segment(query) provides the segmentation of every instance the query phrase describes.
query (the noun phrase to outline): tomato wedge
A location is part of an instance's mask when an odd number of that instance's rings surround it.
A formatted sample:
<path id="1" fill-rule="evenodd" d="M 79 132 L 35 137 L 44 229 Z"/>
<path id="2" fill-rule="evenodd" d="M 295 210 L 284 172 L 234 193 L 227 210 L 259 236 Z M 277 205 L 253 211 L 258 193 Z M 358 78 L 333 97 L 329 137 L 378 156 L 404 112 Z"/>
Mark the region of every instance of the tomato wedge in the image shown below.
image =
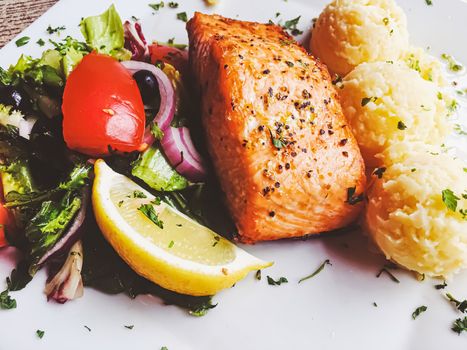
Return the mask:
<path id="1" fill-rule="evenodd" d="M 169 64 L 173 66 L 185 76 L 189 71 L 188 60 L 188 52 L 185 50 L 181 50 L 174 47 L 159 45 L 157 43 L 149 46 L 149 50 L 152 64 L 155 64 L 158 60 Z"/>
<path id="2" fill-rule="evenodd" d="M 11 214 L 8 209 L 5 208 L 1 202 L 0 205 L 0 248 L 8 245 L 8 243 L 5 236 L 5 229 L 13 229 L 14 225 L 14 221 Z"/>
<path id="3" fill-rule="evenodd" d="M 82 60 L 69 76 L 65 88 L 62 107 L 63 117 L 63 131 L 65 142 L 70 149 L 95 157 L 108 155 L 111 151 L 130 152 L 141 149 L 145 126 L 145 112 L 140 92 L 136 83 L 129 72 L 117 61 L 109 56 L 95 53 L 91 53 Z"/>

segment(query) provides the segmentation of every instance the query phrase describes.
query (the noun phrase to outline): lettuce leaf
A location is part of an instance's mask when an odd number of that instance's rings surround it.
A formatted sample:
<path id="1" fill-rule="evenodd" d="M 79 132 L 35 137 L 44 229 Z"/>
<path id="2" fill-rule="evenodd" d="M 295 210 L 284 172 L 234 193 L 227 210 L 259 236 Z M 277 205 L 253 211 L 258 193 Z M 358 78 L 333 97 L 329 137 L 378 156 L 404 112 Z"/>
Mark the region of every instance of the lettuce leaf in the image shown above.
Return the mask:
<path id="1" fill-rule="evenodd" d="M 124 31 L 122 21 L 114 5 L 111 5 L 105 12 L 99 15 L 87 17 L 81 21 L 80 25 L 81 31 L 88 45 L 98 52 L 112 56 L 120 60 L 127 60 L 131 59 L 131 52 L 125 49 L 124 48 Z"/>

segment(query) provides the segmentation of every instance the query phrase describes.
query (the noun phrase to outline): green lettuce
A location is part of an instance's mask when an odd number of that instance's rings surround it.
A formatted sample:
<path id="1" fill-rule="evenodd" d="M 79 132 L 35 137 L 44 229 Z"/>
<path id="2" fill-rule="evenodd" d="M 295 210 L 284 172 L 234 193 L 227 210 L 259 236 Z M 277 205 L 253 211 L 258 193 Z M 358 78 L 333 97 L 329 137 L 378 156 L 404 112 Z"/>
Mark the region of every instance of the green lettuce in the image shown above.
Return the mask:
<path id="1" fill-rule="evenodd" d="M 124 48 L 124 31 L 121 19 L 113 4 L 105 12 L 99 15 L 87 17 L 81 21 L 80 25 L 81 31 L 88 45 L 98 52 L 112 56 L 120 60 L 129 60 L 131 57 L 131 52 L 125 49 Z"/>
<path id="2" fill-rule="evenodd" d="M 188 182 L 184 177 L 177 173 L 167 161 L 161 151 L 157 147 L 152 146 L 140 155 L 140 157 L 134 162 L 131 174 L 140 179 L 153 189 L 157 191 L 175 191 L 184 189 L 188 186 Z"/>

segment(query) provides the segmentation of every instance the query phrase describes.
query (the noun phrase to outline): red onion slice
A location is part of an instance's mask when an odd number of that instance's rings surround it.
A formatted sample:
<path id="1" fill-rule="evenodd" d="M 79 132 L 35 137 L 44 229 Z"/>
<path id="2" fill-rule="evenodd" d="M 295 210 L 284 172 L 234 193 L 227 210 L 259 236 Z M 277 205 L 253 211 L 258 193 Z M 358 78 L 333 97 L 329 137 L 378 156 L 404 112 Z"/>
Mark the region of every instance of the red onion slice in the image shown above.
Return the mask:
<path id="1" fill-rule="evenodd" d="M 194 146 L 190 136 L 189 131 L 186 127 L 177 128 L 171 127 L 164 131 L 164 136 L 161 141 L 161 144 L 170 163 L 175 169 L 179 173 L 191 181 L 195 182 L 202 181 L 206 175 L 206 171 L 201 157 Z"/>
<path id="2" fill-rule="evenodd" d="M 141 70 L 147 70 L 151 72 L 158 81 L 161 102 L 160 103 L 160 108 L 154 120 L 162 131 L 165 131 L 170 125 L 174 116 L 176 102 L 174 89 L 172 83 L 163 71 L 151 64 L 137 61 L 125 61 L 121 63 L 131 74 L 133 74 Z"/>
<path id="3" fill-rule="evenodd" d="M 125 40 L 124 47 L 132 53 L 132 60 L 145 61 L 149 61 L 149 49 L 145 37 L 144 37 L 140 23 L 131 23 L 128 21 L 126 21 L 123 26 L 124 30 L 124 38 Z"/>

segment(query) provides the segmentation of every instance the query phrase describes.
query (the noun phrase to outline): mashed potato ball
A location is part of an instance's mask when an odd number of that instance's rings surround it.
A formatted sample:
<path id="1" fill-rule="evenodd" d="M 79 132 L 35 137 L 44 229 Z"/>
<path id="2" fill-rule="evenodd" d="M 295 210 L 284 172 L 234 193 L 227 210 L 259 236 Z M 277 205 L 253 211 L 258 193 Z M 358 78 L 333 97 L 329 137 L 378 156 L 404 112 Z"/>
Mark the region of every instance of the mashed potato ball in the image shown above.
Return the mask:
<path id="1" fill-rule="evenodd" d="M 313 29 L 310 46 L 313 54 L 321 59 L 332 72 L 342 76 L 346 74 L 359 64 L 365 62 L 396 60 L 402 58 L 409 45 L 406 16 L 401 8 L 397 6 L 394 0 L 335 0 L 325 8 L 319 17 Z"/>
<path id="2" fill-rule="evenodd" d="M 410 68 L 418 72 L 423 79 L 430 81 L 441 87 L 446 85 L 446 80 L 443 71 L 443 67 L 440 61 L 436 58 L 430 55 L 424 50 L 421 48 L 415 47 L 411 47 L 406 53 L 403 60 Z"/>
<path id="3" fill-rule="evenodd" d="M 367 166 L 377 166 L 378 162 L 374 156 L 392 144 L 403 140 L 422 141 L 429 144 L 440 145 L 451 130 L 447 117 L 448 111 L 444 101 L 440 99 L 438 88 L 434 83 L 423 80 L 416 71 L 399 62 L 389 63 L 383 62 L 361 64 L 345 77 L 339 92 L 344 113 L 358 142 Z"/>
<path id="4" fill-rule="evenodd" d="M 368 203 L 365 215 L 365 225 L 369 234 L 387 258 L 411 270 L 431 276 L 442 276 L 447 277 L 467 266 L 467 173 L 463 169 L 467 164 L 455 159 L 444 153 L 433 153 L 432 149 L 416 143 L 401 143 L 387 149 L 384 156 L 387 161 L 393 156 L 399 160 L 380 172 L 380 178 L 374 176 L 374 181 L 368 192 Z"/>

